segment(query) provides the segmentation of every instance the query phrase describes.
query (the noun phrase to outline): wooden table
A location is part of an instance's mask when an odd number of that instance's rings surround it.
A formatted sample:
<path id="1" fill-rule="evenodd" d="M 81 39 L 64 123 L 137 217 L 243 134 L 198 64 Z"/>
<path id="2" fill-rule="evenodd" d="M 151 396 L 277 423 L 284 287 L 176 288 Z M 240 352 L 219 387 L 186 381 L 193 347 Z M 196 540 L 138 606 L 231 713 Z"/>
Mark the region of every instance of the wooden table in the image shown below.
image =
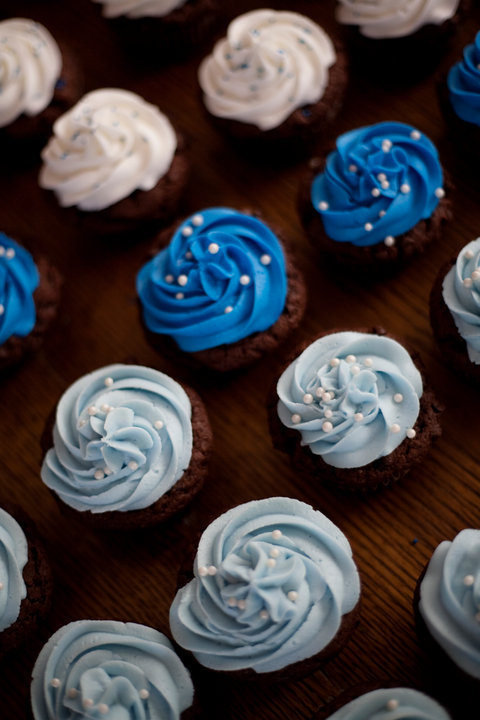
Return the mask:
<path id="1" fill-rule="evenodd" d="M 149 242 L 118 246 L 82 235 L 37 186 L 38 165 L 22 170 L 13 167 L 0 174 L 0 228 L 53 259 L 66 279 L 60 317 L 39 353 L 1 379 L 0 450 L 0 504 L 11 500 L 22 506 L 38 524 L 54 568 L 55 584 L 52 614 L 39 636 L 0 667 L 0 717 L 16 720 L 25 714 L 31 667 L 42 644 L 60 625 L 83 618 L 108 618 L 146 623 L 168 634 L 168 608 L 173 597 L 182 548 L 213 518 L 231 506 L 253 499 L 279 494 L 300 498 L 326 513 L 344 531 L 351 542 L 363 583 L 363 610 L 360 625 L 345 650 L 322 671 L 302 681 L 258 691 L 252 686 L 233 689 L 213 680 L 200 688 L 206 717 L 246 720 L 305 718 L 352 685 L 381 678 L 402 684 L 414 683 L 442 700 L 445 689 L 437 684 L 430 660 L 418 645 L 413 623 L 412 596 L 417 578 L 436 545 L 466 527 L 478 527 L 480 513 L 478 447 L 480 395 L 442 365 L 428 322 L 428 295 L 438 268 L 467 242 L 480 234 L 478 165 L 453 147 L 437 104 L 434 77 L 400 89 L 377 85 L 375 77 L 353 76 L 347 100 L 331 137 L 353 127 L 390 119 L 413 123 L 433 139 L 457 188 L 451 193 L 456 215 L 439 242 L 397 275 L 374 283 L 334 275 L 305 238 L 295 208 L 298 180 L 304 165 L 270 169 L 242 157 L 211 126 L 202 110 L 195 72 L 202 53 L 170 67 L 140 67 L 124 51 L 111 27 L 91 0 L 2 0 L 0 13 L 36 18 L 75 51 L 85 74 L 86 90 L 107 86 L 130 88 L 158 105 L 191 140 L 192 177 L 184 209 L 189 213 L 217 204 L 240 208 L 256 206 L 291 238 L 307 282 L 309 299 L 305 320 L 287 348 L 330 327 L 365 327 L 378 323 L 419 350 L 434 386 L 445 404 L 442 435 L 427 460 L 396 487 L 368 498 L 336 495 L 301 478 L 271 446 L 264 407 L 266 387 L 275 375 L 278 358 L 265 357 L 257 366 L 232 376 L 211 378 L 165 360 L 147 345 L 140 326 L 133 279 L 146 254 Z M 139 534 L 110 534 L 86 530 L 81 522 L 68 521 L 38 477 L 42 457 L 38 442 L 47 416 L 63 390 L 85 372 L 113 362 L 132 361 L 158 368 L 197 387 L 207 405 L 216 441 L 209 480 L 189 510 L 163 527 Z M 332 34 L 339 33 L 333 18 L 333 2 L 296 1 L 289 6 L 318 20 Z M 459 29 L 444 64 L 448 68 L 480 26 L 478 5 Z M 473 717 L 473 699 L 453 692 L 455 718 Z M 224 3 L 230 15 L 254 7 L 256 3 L 240 0 Z M 287 2 L 269 3 L 287 9 Z"/>

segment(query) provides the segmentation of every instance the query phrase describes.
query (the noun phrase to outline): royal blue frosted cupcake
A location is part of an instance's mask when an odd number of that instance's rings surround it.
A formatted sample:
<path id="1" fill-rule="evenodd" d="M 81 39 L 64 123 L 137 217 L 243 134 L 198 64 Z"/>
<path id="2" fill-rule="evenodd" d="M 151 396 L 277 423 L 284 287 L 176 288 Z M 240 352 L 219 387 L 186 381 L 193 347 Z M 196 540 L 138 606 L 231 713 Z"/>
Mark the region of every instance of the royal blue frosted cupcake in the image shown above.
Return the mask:
<path id="1" fill-rule="evenodd" d="M 444 220 L 449 217 L 449 203 L 445 197 L 444 176 L 436 147 L 428 137 L 412 126 L 396 122 L 385 122 L 349 131 L 337 139 L 336 149 L 324 159 L 314 158 L 310 164 L 310 170 L 302 184 L 300 195 L 300 211 L 305 228 L 312 242 L 341 265 L 375 272 L 396 268 L 424 249 L 427 244 L 439 237 Z"/>
<path id="2" fill-rule="evenodd" d="M 446 81 L 440 86 L 440 99 L 446 119 L 455 138 L 467 149 L 469 153 L 476 152 L 480 137 L 480 33 L 478 33 L 473 43 L 465 47 L 463 53 L 463 58 L 449 69 Z"/>

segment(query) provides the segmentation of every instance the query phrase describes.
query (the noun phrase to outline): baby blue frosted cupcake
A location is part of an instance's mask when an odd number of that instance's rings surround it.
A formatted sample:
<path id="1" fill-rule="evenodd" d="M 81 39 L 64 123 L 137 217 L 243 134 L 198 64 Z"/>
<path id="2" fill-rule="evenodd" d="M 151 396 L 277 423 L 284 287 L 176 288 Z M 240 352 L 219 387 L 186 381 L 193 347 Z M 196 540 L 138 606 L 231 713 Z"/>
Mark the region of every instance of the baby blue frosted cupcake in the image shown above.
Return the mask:
<path id="1" fill-rule="evenodd" d="M 340 698 L 334 703 L 314 715 L 310 720 L 373 720 L 395 720 L 399 719 L 406 720 L 444 720 L 451 720 L 451 716 L 436 700 L 417 690 L 403 687 L 392 687 L 376 689 L 365 693 L 346 703 Z"/>

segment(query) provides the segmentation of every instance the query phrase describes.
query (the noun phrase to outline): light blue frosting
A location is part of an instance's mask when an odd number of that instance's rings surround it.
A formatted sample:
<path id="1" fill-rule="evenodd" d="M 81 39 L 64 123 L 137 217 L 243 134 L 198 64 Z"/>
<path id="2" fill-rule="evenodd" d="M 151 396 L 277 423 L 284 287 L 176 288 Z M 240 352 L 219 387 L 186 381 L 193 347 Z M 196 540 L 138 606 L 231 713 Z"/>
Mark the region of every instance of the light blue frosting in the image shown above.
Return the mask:
<path id="1" fill-rule="evenodd" d="M 53 435 L 54 447 L 46 454 L 41 471 L 42 481 L 67 504 L 79 511 L 89 510 L 94 513 L 143 509 L 151 505 L 169 490 L 183 474 L 190 462 L 192 450 L 191 406 L 188 396 L 180 385 L 163 373 L 150 368 L 132 365 L 112 365 L 97 370 L 77 380 L 64 394 L 58 404 Z"/>
<path id="2" fill-rule="evenodd" d="M 256 332 L 264 331 L 274 324 L 284 309 L 287 290 L 285 262 L 281 245 L 272 231 L 258 219 L 232 209 L 219 207 L 206 209 L 190 217 L 175 232 L 168 246 L 142 268 L 137 277 L 137 290 L 143 309 L 144 322 L 150 331 L 171 336 L 182 350 L 192 352 L 236 342 Z"/>
<path id="3" fill-rule="evenodd" d="M 452 542 L 444 541 L 435 549 L 420 587 L 419 611 L 431 635 L 445 652 L 462 671 L 480 680 L 480 530 L 467 529 L 460 532 Z"/>
<path id="4" fill-rule="evenodd" d="M 408 688 L 379 689 L 365 694 L 348 703 L 326 720 L 451 720 L 450 715 L 433 699 L 421 692 Z"/>
<path id="5" fill-rule="evenodd" d="M 42 649 L 34 666 L 31 690 L 31 699 L 33 714 L 35 720 L 128 720 L 177 720 L 182 712 L 193 703 L 193 686 L 189 674 L 166 637 L 150 627 L 133 623 L 85 620 L 70 623 L 56 632 Z"/>
<path id="6" fill-rule="evenodd" d="M 463 55 L 463 60 L 454 65 L 450 70 L 447 77 L 447 83 L 449 91 L 451 103 L 455 112 L 462 120 L 472 123 L 480 126 L 480 31 L 476 36 L 474 43 L 465 47 Z"/>
<path id="7" fill-rule="evenodd" d="M 442 194 L 443 173 L 436 148 L 427 137 L 411 126 L 396 122 L 386 122 L 349 131 L 337 138 L 337 149 L 328 155 L 324 172 L 315 177 L 311 186 L 311 200 L 314 207 L 320 214 L 326 234 L 335 241 L 352 243 L 357 246 L 371 246 L 409 231 L 420 221 L 431 217 L 439 202 L 438 194 Z"/>
<path id="8" fill-rule="evenodd" d="M 470 361 L 476 364 L 480 364 L 480 237 L 465 246 L 459 254 L 455 264 L 446 275 L 443 282 L 443 299 L 451 313 L 459 334 L 465 340 Z M 479 271 L 479 278 L 474 274 Z"/>
<path id="9" fill-rule="evenodd" d="M 361 467 L 392 452 L 407 437 L 407 431 L 412 430 L 419 413 L 419 400 L 423 391 L 421 376 L 407 351 L 393 339 L 368 333 L 341 332 L 324 336 L 313 343 L 284 371 L 277 384 L 279 418 L 286 427 L 297 430 L 301 435 L 301 445 L 308 445 L 313 454 L 318 455 L 329 465 L 340 468 L 352 468 Z"/>
<path id="10" fill-rule="evenodd" d="M 16 621 L 19 615 L 21 603 L 27 593 L 25 583 L 23 579 L 23 571 L 28 559 L 28 545 L 24 532 L 16 520 L 0 507 L 0 631 L 4 631 Z"/>
<path id="11" fill-rule="evenodd" d="M 36 320 L 36 312 L 33 294 L 39 283 L 39 274 L 30 253 L 13 240 L 0 232 L 0 346 L 13 336 L 24 337 L 33 330 Z"/>
<path id="12" fill-rule="evenodd" d="M 341 531 L 325 516 L 304 503 L 288 498 L 274 497 L 241 505 L 218 517 L 202 534 L 194 565 L 194 579 L 178 591 L 170 610 L 170 626 L 174 638 L 179 645 L 191 651 L 202 665 L 217 670 L 233 671 L 250 668 L 259 673 L 272 672 L 315 655 L 324 649 L 336 635 L 345 614 L 353 610 L 359 599 L 360 581 L 348 541 Z"/>

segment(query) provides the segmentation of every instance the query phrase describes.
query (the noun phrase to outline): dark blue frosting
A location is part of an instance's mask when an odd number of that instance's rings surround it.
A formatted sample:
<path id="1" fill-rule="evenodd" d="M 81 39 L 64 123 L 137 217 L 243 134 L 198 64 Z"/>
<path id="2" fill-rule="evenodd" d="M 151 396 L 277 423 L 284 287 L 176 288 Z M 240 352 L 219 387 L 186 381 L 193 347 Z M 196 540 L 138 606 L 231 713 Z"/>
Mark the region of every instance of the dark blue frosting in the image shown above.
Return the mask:
<path id="1" fill-rule="evenodd" d="M 39 275 L 31 254 L 4 234 L 0 232 L 0 345 L 4 343 L 12 336 L 26 337 L 32 330 L 36 321 L 36 312 L 33 294 L 39 283 Z"/>
<path id="2" fill-rule="evenodd" d="M 311 200 L 315 209 L 320 213 L 326 234 L 332 239 L 341 242 L 349 242 L 358 246 L 370 246 L 386 240 L 393 243 L 395 237 L 412 229 L 418 222 L 431 216 L 443 194 L 443 175 L 436 148 L 430 140 L 413 127 L 398 122 L 385 122 L 347 132 L 337 139 L 337 149 L 328 155 L 324 172 L 314 178 L 311 188 Z"/>
<path id="3" fill-rule="evenodd" d="M 476 125 L 480 125 L 480 31 L 476 36 L 474 43 L 465 47 L 463 55 L 463 60 L 454 65 L 449 71 L 447 79 L 447 83 L 450 95 L 450 100 L 456 114 L 462 119 Z"/>
<path id="4" fill-rule="evenodd" d="M 172 336 L 182 350 L 193 352 L 240 340 L 256 332 L 265 330 L 274 324 L 282 312 L 285 304 L 287 288 L 286 268 L 282 249 L 276 236 L 265 224 L 256 218 L 232 209 L 222 207 L 206 209 L 190 217 L 177 228 L 168 246 L 142 268 L 137 277 L 137 291 L 143 307 L 144 322 L 151 332 Z"/>

